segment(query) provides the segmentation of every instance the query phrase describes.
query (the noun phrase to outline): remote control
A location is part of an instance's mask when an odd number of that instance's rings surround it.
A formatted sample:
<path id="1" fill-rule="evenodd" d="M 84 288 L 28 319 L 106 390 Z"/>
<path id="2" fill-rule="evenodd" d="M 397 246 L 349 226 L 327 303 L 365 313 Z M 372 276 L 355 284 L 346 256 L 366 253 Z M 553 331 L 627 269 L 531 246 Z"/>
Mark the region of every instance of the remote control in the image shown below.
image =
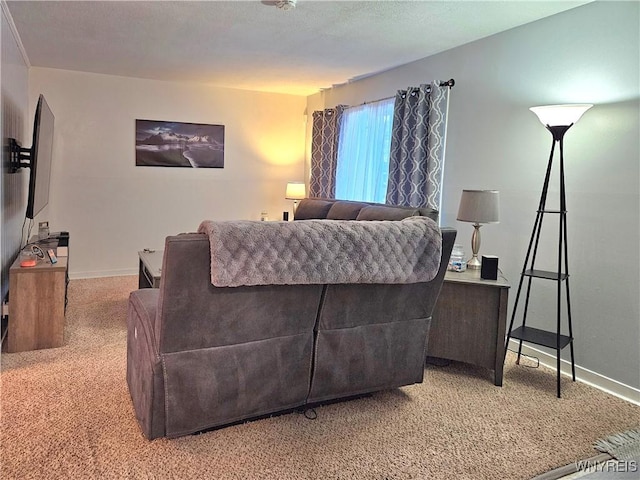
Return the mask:
<path id="1" fill-rule="evenodd" d="M 51 264 L 53 264 L 57 263 L 57 258 L 53 249 L 49 249 L 48 248 L 47 253 L 51 262 Z"/>

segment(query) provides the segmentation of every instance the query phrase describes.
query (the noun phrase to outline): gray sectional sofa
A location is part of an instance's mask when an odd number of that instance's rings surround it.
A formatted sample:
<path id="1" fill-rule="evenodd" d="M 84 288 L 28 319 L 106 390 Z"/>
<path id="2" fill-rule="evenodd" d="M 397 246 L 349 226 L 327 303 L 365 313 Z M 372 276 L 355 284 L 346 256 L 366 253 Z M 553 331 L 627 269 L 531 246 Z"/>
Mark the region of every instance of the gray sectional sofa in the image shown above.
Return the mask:
<path id="1" fill-rule="evenodd" d="M 302 200 L 296 212 L 296 221 L 306 217 L 309 222 L 212 222 L 202 232 L 171 236 L 166 239 L 160 288 L 132 291 L 128 306 L 127 380 L 140 430 L 148 438 L 175 437 L 320 402 L 421 382 L 432 311 L 439 293 L 456 233 L 454 229 L 440 229 L 430 220 L 411 218 L 396 222 L 346 222 L 364 212 L 361 219 L 397 220 L 422 213 L 434 216 L 437 212 L 315 199 Z M 433 268 L 432 277 L 421 277 L 421 272 L 412 272 L 406 277 L 389 277 L 398 273 L 396 256 L 425 247 L 420 257 Z M 242 285 L 242 275 L 253 268 L 274 280 L 274 284 Z M 284 253 L 274 254 L 268 237 L 280 235 L 286 252 L 295 251 L 291 259 Z M 217 286 L 214 281 L 229 269 L 237 274 L 234 286 Z M 326 246 L 338 234 L 350 245 L 338 252 Z M 236 236 L 225 245 L 214 233 L 227 229 Z M 420 227 L 439 240 L 424 243 L 417 232 Z M 249 255 L 237 245 L 253 239 Z M 302 262 L 301 277 L 290 276 L 291 270 Z M 304 271 L 309 263 L 313 276 L 310 284 Z M 318 284 L 316 275 L 326 275 L 327 281 Z M 282 269 L 277 260 L 283 255 L 287 256 Z M 406 238 L 418 238 L 418 243 L 403 243 Z M 363 280 L 342 283 L 351 276 Z M 392 246 L 378 249 L 390 238 Z M 375 283 L 379 277 L 391 283 Z M 337 222 L 311 219 L 334 218 Z M 284 283 L 278 284 L 280 274 Z"/>
<path id="2" fill-rule="evenodd" d="M 303 199 L 298 206 L 294 216 L 294 220 L 320 219 L 347 220 L 400 220 L 412 216 L 424 216 L 438 222 L 439 211 L 424 207 L 414 207 L 392 206 L 384 204 L 321 198 L 311 198 Z"/>

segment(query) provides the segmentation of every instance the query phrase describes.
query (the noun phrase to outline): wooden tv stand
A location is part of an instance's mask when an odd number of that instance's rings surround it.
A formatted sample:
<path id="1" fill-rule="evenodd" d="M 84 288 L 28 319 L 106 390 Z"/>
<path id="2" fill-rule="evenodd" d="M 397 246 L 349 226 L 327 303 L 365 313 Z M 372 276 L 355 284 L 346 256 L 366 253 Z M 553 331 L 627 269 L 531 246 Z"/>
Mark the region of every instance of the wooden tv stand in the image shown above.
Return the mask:
<path id="1" fill-rule="evenodd" d="M 35 267 L 20 267 L 20 255 L 9 270 L 9 315 L 6 340 L 3 345 L 8 353 L 47 348 L 59 347 L 64 344 L 64 333 L 66 294 L 68 263 L 68 256 L 58 256 L 57 264 L 51 264 L 48 259 L 41 259 Z M 42 249 L 56 248 L 55 244 L 43 244 Z"/>

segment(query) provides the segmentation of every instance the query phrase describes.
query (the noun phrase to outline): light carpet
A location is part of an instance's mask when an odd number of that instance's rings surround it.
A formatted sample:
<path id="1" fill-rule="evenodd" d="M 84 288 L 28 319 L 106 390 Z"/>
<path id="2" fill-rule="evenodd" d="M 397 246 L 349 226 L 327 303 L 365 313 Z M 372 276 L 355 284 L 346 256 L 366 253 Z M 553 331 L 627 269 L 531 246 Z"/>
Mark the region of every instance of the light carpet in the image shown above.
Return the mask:
<path id="1" fill-rule="evenodd" d="M 126 385 L 126 304 L 129 291 L 137 288 L 137 277 L 95 278 L 70 282 L 64 348 L 1 355 L 0 478 L 5 479 L 119 478 L 180 479 L 196 478 L 231 479 L 526 479 L 593 454 L 593 441 L 639 425 L 640 407 L 563 377 L 563 399 L 555 398 L 555 372 L 544 368 L 533 369 L 515 365 L 513 355 L 508 355 L 503 388 L 493 386 L 491 372 L 459 363 L 444 367 L 427 367 L 424 383 L 318 408 L 316 421 L 293 413 L 172 440 L 146 441 L 139 431 Z"/>

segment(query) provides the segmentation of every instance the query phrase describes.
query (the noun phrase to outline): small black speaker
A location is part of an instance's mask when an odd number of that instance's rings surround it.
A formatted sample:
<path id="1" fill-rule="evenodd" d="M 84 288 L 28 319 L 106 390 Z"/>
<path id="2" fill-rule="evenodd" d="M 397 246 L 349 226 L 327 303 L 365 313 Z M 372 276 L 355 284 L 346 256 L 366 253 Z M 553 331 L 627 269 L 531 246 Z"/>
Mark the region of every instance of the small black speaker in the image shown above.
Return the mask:
<path id="1" fill-rule="evenodd" d="M 491 280 L 497 280 L 498 276 L 498 257 L 490 255 L 483 255 L 481 262 L 481 278 Z"/>
<path id="2" fill-rule="evenodd" d="M 288 221 L 289 219 L 289 213 L 288 211 L 284 211 L 283 214 L 283 221 Z"/>
<path id="3" fill-rule="evenodd" d="M 58 246 L 68 246 L 69 244 L 69 232 L 63 231 L 58 234 L 57 239 L 58 237 Z"/>

